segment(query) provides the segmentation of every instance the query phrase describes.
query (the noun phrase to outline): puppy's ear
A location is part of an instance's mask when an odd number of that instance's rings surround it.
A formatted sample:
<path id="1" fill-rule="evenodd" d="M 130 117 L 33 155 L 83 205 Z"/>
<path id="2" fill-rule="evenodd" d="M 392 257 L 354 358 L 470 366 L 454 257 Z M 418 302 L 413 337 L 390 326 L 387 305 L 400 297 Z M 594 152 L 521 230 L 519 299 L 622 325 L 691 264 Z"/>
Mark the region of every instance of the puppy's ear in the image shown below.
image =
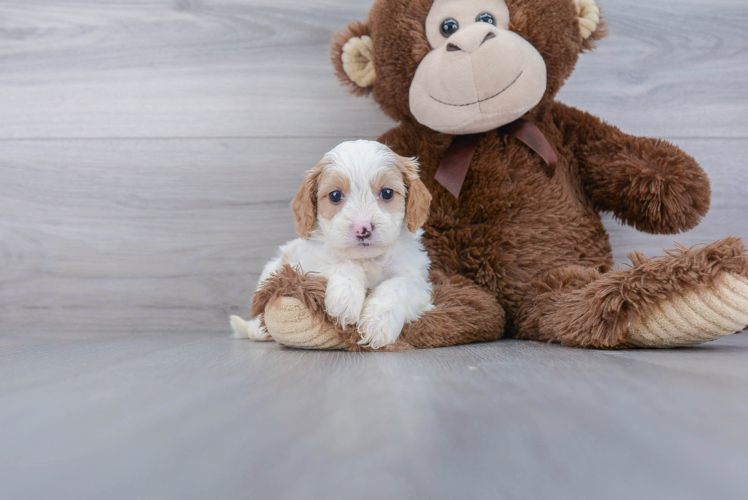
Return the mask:
<path id="1" fill-rule="evenodd" d="M 318 186 L 318 180 L 324 166 L 323 162 L 320 162 L 312 169 L 308 171 L 302 184 L 291 203 L 291 207 L 295 217 L 296 223 L 296 231 L 302 239 L 309 239 L 313 228 L 317 218 L 317 203 L 316 199 Z"/>
<path id="2" fill-rule="evenodd" d="M 369 34 L 369 27 L 364 23 L 356 22 L 350 24 L 334 35 L 331 50 L 331 58 L 336 74 L 343 85 L 347 86 L 351 94 L 359 96 L 367 96 L 371 91 L 376 79 L 376 75 L 374 67 L 373 42 Z"/>
<path id="3" fill-rule="evenodd" d="M 403 176 L 407 188 L 406 201 L 406 211 L 405 218 L 408 228 L 411 232 L 415 232 L 427 222 L 428 218 L 430 202 L 432 198 L 428 190 L 420 179 L 418 172 L 418 165 L 415 159 L 410 158 L 398 157 L 398 166 Z"/>

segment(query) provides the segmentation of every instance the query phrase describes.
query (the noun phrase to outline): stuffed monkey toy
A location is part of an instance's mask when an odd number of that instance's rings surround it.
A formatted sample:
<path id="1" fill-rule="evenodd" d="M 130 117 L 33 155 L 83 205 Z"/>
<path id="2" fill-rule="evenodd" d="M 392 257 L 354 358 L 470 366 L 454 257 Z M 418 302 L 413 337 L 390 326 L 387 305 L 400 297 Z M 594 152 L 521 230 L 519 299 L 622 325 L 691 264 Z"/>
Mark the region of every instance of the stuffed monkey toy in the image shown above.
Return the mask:
<path id="1" fill-rule="evenodd" d="M 499 339 L 508 336 L 596 349 L 661 348 L 694 345 L 742 331 L 748 323 L 748 263 L 743 242 L 735 237 L 691 249 L 679 248 L 653 260 L 636 252 L 629 267 L 614 270 L 610 244 L 598 213 L 611 211 L 619 221 L 651 234 L 675 234 L 693 228 L 709 210 L 710 181 L 694 159 L 667 141 L 630 136 L 596 117 L 553 100 L 582 54 L 606 33 L 594 0 L 376 0 L 365 23 L 352 23 L 333 38 L 332 61 L 338 76 L 354 95 L 371 96 L 399 125 L 379 138 L 401 156 L 419 158 L 422 179 L 433 196 L 424 242 L 431 258 L 434 309 L 405 327 L 397 343 L 382 350 L 436 347 Z M 303 348 L 363 350 L 354 325 L 342 330 L 324 311 L 325 279 L 286 268 L 269 279 L 253 300 L 253 315 L 260 315 L 273 338 L 282 344 Z"/>

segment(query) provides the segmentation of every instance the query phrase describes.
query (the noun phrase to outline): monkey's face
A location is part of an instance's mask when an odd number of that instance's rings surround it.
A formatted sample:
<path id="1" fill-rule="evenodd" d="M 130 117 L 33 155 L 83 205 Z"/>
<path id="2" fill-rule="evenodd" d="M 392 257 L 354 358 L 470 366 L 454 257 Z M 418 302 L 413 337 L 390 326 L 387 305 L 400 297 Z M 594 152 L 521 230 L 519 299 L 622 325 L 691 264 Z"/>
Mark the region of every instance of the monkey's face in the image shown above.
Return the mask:
<path id="1" fill-rule="evenodd" d="M 526 40 L 509 29 L 510 15 L 504 0 L 435 0 L 426 19 L 425 30 L 428 42 L 432 49 L 420 62 L 410 87 L 409 96 L 410 109 L 416 120 L 434 130 L 451 134 L 466 134 L 483 132 L 514 121 L 536 106 L 546 91 L 546 66 L 540 53 Z"/>
<path id="2" fill-rule="evenodd" d="M 604 35 L 597 6 L 593 0 L 376 0 L 366 23 L 353 23 L 336 35 L 332 49 L 332 58 L 338 77 L 357 95 L 373 94 L 375 100 L 388 115 L 397 121 L 414 120 L 436 131 L 455 135 L 484 132 L 511 122 L 528 113 L 543 113 L 573 70 L 580 52 L 592 48 L 595 41 Z"/>

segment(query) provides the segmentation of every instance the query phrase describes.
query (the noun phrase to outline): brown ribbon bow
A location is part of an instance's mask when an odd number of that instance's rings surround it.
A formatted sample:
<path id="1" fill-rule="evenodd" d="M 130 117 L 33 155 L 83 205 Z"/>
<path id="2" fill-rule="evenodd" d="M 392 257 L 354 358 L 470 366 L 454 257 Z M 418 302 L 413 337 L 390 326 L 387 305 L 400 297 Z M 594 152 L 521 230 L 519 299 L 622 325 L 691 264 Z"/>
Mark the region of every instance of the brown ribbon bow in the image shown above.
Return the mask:
<path id="1" fill-rule="evenodd" d="M 482 134 L 460 135 L 454 138 L 435 175 L 436 180 L 457 198 L 459 195 L 477 146 Z M 548 173 L 550 177 L 554 176 L 558 161 L 556 153 L 541 130 L 534 124 L 522 118 L 498 129 L 499 134 L 510 134 L 522 142 L 542 157 L 548 167 Z"/>

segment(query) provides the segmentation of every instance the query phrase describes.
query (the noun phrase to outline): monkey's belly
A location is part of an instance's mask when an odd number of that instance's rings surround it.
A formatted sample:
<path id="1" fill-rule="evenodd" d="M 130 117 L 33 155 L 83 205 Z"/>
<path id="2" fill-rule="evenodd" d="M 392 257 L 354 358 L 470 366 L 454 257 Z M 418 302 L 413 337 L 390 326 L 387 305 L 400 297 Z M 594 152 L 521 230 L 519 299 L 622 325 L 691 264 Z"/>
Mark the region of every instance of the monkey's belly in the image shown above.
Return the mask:
<path id="1" fill-rule="evenodd" d="M 599 216 L 593 212 L 569 205 L 560 208 L 550 203 L 524 203 L 520 206 L 499 210 L 488 206 L 484 212 L 476 212 L 474 218 L 460 217 L 437 204 L 425 229 L 424 242 L 435 268 L 463 275 L 500 297 L 520 297 L 535 278 L 553 269 L 570 265 L 579 265 L 605 271 L 612 267 L 612 254 L 609 240 Z M 485 212 L 492 214 L 489 219 L 480 214 Z"/>

